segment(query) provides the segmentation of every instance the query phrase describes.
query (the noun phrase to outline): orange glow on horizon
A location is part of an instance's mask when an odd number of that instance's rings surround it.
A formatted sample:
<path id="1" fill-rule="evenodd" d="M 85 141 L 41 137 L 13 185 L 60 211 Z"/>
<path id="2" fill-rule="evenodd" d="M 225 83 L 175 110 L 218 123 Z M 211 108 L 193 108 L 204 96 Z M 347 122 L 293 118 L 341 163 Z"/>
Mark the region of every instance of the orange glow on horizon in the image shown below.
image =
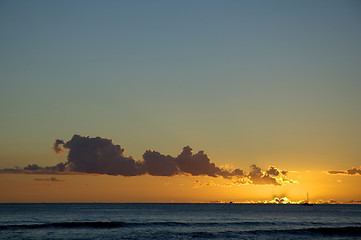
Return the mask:
<path id="1" fill-rule="evenodd" d="M 209 202 L 260 203 L 300 203 L 306 199 L 306 193 L 310 192 L 310 203 L 357 203 L 361 198 L 361 194 L 358 190 L 361 182 L 361 177 L 339 176 L 334 176 L 318 172 L 306 172 L 304 173 L 289 173 L 290 177 L 297 180 L 298 184 L 289 184 L 281 186 L 245 184 L 232 184 L 232 180 L 222 178 L 186 176 L 156 177 L 147 175 L 134 177 L 130 177 L 99 175 L 47 175 L 1 174 L 0 189 L 1 193 L 0 202 L 128 202 Z"/>

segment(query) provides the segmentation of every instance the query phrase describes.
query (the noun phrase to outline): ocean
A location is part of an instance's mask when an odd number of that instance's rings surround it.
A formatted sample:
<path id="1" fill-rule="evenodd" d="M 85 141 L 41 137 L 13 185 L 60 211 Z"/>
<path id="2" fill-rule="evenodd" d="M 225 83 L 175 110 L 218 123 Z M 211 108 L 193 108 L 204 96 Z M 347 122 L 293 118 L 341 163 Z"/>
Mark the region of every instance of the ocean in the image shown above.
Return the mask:
<path id="1" fill-rule="evenodd" d="M 42 204 L 0 204 L 0 239 L 124 239 L 276 239 L 361 239 L 361 205 L 332 205 L 324 204 L 310 206 L 294 205 L 259 204 L 191 204 L 171 203 L 167 204 L 159 203 L 90 203 Z"/>

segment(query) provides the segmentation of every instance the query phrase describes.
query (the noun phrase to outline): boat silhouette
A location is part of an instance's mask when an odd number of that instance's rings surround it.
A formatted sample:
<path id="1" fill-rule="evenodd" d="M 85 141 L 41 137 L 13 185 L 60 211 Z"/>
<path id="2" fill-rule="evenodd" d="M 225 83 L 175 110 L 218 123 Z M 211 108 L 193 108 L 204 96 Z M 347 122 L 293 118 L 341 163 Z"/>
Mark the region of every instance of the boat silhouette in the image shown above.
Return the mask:
<path id="1" fill-rule="evenodd" d="M 313 204 L 311 203 L 309 203 L 309 196 L 307 191 L 307 200 L 303 203 L 300 205 L 307 206 L 313 206 Z"/>

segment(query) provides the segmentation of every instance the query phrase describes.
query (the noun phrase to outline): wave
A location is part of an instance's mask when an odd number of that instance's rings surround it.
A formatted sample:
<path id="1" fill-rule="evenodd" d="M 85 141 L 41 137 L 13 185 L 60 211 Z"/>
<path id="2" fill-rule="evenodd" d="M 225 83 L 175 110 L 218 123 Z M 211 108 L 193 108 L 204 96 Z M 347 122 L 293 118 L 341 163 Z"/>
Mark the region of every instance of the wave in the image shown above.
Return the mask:
<path id="1" fill-rule="evenodd" d="M 262 230 L 248 231 L 249 234 L 256 234 L 254 235 L 263 234 L 282 234 L 303 235 L 327 235 L 354 236 L 360 236 L 361 234 L 361 227 L 359 226 L 347 226 L 345 227 L 330 227 L 308 228 L 291 229 L 271 230 Z"/>
<path id="2" fill-rule="evenodd" d="M 230 225 L 239 226 L 269 226 L 281 224 L 274 222 L 195 222 L 197 223 L 191 222 L 131 222 L 116 222 L 112 221 L 110 222 L 64 222 L 44 223 L 28 224 L 6 225 L 0 225 L 0 230 L 15 229 L 26 229 L 49 228 L 110 228 L 131 227 L 154 226 L 183 226 L 187 227 L 198 226 L 204 227 L 211 226 L 232 226 Z"/>
<path id="3" fill-rule="evenodd" d="M 30 224 L 8 225 L 0 225 L 0 230 L 19 229 L 26 229 L 49 228 L 111 228 L 128 227 L 145 226 L 149 225 L 178 226 L 187 225 L 186 223 L 178 222 L 160 222 L 142 223 L 120 222 L 57 222 L 53 223 L 48 223 Z"/>
<path id="4" fill-rule="evenodd" d="M 204 227 L 215 227 L 219 230 L 222 228 L 218 228 L 232 225 L 236 227 L 239 226 L 279 226 L 280 223 L 268 222 L 230 222 L 226 223 L 210 222 L 200 222 L 196 223 L 186 222 L 116 222 L 113 221 L 109 222 L 62 222 L 46 223 L 30 224 L 8 225 L 0 225 L 0 231 L 24 229 L 35 229 L 58 228 L 68 229 L 69 228 L 123 228 L 146 227 L 190 227 L 190 228 L 199 226 Z M 285 229 L 252 230 L 245 230 L 240 232 L 238 228 L 226 232 L 218 231 L 217 234 L 231 234 L 244 235 L 242 234 L 251 235 L 266 235 L 270 234 L 275 235 L 281 234 L 302 235 L 326 235 L 357 236 L 361 236 L 361 226 L 346 226 L 344 227 L 328 227 Z M 214 234 L 206 231 L 207 232 L 193 232 L 193 234 L 200 235 Z"/>

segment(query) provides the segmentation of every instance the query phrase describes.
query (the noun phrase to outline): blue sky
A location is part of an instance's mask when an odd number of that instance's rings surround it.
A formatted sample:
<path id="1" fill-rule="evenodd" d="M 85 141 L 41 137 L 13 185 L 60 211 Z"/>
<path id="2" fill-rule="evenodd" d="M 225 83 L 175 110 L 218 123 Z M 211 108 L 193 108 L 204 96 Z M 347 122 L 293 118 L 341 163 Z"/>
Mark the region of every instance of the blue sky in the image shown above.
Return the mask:
<path id="1" fill-rule="evenodd" d="M 361 109 L 361 3 L 357 1 L 1 1 L 0 6 L 0 107 L 1 116 L 0 137 L 0 167 L 23 166 L 32 163 L 51 164 L 66 156 L 55 156 L 51 150 L 51 145 L 55 138 L 70 139 L 73 134 L 108 137 L 125 148 L 127 153 L 139 159 L 148 147 L 174 156 L 187 144 L 198 150 L 205 150 L 213 161 L 220 164 L 230 163 L 244 168 L 255 162 L 261 165 L 277 164 L 285 168 L 345 168 L 360 165 Z"/>

